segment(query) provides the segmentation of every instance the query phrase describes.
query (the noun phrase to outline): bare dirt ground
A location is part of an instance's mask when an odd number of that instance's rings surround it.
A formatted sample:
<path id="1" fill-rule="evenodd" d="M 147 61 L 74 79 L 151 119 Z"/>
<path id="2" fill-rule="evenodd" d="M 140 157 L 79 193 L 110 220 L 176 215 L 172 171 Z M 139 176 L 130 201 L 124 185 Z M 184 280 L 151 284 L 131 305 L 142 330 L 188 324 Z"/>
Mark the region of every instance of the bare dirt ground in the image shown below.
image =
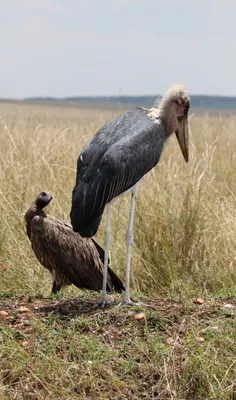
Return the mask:
<path id="1" fill-rule="evenodd" d="M 153 318 L 152 325 L 157 325 L 162 333 L 166 338 L 171 337 L 172 331 L 177 332 L 178 330 L 180 336 L 185 330 L 186 324 L 197 322 L 203 327 L 214 325 L 215 321 L 223 321 L 229 318 L 234 318 L 236 311 L 236 299 L 206 299 L 197 298 L 187 303 L 181 302 L 176 302 L 166 299 L 146 300 L 143 306 L 141 305 L 139 310 L 135 307 L 122 307 L 126 310 L 125 315 L 122 311 L 122 323 L 126 325 L 135 321 L 140 325 L 145 319 L 147 310 L 153 310 L 152 314 Z M 73 299 L 65 300 L 61 300 L 57 298 L 51 299 L 42 299 L 32 298 L 24 296 L 13 298 L 0 299 L 0 322 L 19 332 L 19 337 L 23 336 L 25 340 L 32 332 L 31 324 L 29 320 L 29 316 L 36 321 L 39 317 L 46 323 L 48 315 L 54 315 L 58 317 L 58 324 L 62 326 L 72 319 L 82 316 L 89 321 L 95 315 L 105 319 L 109 318 L 110 312 L 114 306 L 110 306 L 103 309 L 98 306 L 97 302 L 97 298 L 93 297 L 88 300 Z M 115 330 L 111 322 L 110 329 Z M 163 327 L 161 327 L 161 320 L 163 320 Z M 119 325 L 115 328 L 119 329 Z"/>
<path id="2" fill-rule="evenodd" d="M 144 300 L 145 305 L 117 307 L 113 305 L 103 309 L 98 306 L 99 295 L 84 294 L 79 298 L 70 298 L 62 293 L 52 298 L 41 298 L 26 296 L 13 296 L 0 298 L 0 341 L 2 345 L 1 366 L 0 399 L 78 399 L 171 399 L 185 400 L 206 399 L 235 400 L 235 364 L 236 298 L 196 298 L 178 302 L 166 299 Z"/>

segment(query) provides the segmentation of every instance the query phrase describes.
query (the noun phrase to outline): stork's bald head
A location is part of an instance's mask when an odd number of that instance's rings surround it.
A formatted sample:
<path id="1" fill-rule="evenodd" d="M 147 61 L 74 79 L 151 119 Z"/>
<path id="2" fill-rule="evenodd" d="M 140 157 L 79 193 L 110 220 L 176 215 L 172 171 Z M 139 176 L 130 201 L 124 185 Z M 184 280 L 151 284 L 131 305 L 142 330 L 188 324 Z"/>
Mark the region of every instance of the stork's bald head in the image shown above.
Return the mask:
<path id="1" fill-rule="evenodd" d="M 175 132 L 183 155 L 186 162 L 188 161 L 188 112 L 190 105 L 190 99 L 186 88 L 182 85 L 172 85 L 166 92 L 158 104 L 153 107 L 157 107 L 159 116 L 163 121 L 165 125 L 166 131 L 166 139 L 174 132 Z"/>
<path id="2" fill-rule="evenodd" d="M 173 85 L 167 90 L 160 101 L 158 102 L 157 107 L 159 110 L 163 110 L 167 107 L 168 107 L 173 103 L 175 103 L 177 108 L 177 112 L 181 114 L 181 109 L 182 111 L 187 107 L 188 109 L 190 105 L 190 101 L 188 93 L 186 88 L 182 85 Z M 184 115 L 182 114 L 183 115 L 178 115 L 180 116 Z"/>

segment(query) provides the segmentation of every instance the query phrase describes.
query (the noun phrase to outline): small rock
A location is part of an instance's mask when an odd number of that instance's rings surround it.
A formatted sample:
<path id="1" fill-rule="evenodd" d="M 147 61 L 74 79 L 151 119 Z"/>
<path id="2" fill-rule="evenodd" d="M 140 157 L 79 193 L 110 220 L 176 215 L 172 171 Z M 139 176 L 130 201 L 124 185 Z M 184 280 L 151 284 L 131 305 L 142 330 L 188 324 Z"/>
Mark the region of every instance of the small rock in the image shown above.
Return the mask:
<path id="1" fill-rule="evenodd" d="M 17 310 L 22 313 L 27 313 L 32 311 L 28 308 L 24 306 L 19 306 L 21 307 Z"/>
<path id="2" fill-rule="evenodd" d="M 28 341 L 24 341 L 23 343 L 22 341 L 22 347 L 26 347 L 30 344 L 29 343 Z"/>
<path id="3" fill-rule="evenodd" d="M 234 309 L 235 308 L 234 305 L 230 304 L 224 304 L 224 308 Z"/>
<path id="4" fill-rule="evenodd" d="M 172 337 L 168 337 L 166 341 L 168 345 L 169 344 L 170 345 L 174 343 L 174 339 Z"/>
<path id="5" fill-rule="evenodd" d="M 204 302 L 205 301 L 201 298 L 197 298 L 192 301 L 196 304 L 202 305 Z"/>
<path id="6" fill-rule="evenodd" d="M 138 313 L 140 314 L 136 314 L 134 317 L 135 320 L 140 320 L 145 318 L 145 314 L 143 313 Z"/>
<path id="7" fill-rule="evenodd" d="M 0 311 L 0 316 L 4 316 L 5 317 L 9 315 L 8 312 L 7 312 L 3 310 Z"/>
<path id="8" fill-rule="evenodd" d="M 215 325 L 211 327 L 211 329 L 217 331 L 218 330 L 218 326 L 216 325 Z"/>
<path id="9" fill-rule="evenodd" d="M 204 342 L 204 338 L 202 337 L 198 337 L 197 340 L 199 342 Z"/>

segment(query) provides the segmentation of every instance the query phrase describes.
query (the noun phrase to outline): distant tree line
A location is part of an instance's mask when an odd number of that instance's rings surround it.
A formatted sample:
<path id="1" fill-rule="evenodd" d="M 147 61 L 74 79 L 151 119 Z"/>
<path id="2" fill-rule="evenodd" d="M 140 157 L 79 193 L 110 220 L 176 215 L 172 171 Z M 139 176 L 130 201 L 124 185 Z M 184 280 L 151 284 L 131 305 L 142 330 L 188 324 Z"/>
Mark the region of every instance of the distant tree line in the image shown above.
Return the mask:
<path id="1" fill-rule="evenodd" d="M 99 96 L 91 97 L 87 96 L 79 97 L 67 97 L 63 98 L 45 97 L 38 97 L 23 99 L 26 101 L 33 101 L 68 102 L 106 104 L 113 104 L 128 105 L 130 104 L 139 106 L 149 106 L 153 105 L 155 101 L 159 96 Z M 197 95 L 191 95 L 191 107 L 198 108 L 204 108 L 231 109 L 236 108 L 236 97 L 217 96 Z"/>

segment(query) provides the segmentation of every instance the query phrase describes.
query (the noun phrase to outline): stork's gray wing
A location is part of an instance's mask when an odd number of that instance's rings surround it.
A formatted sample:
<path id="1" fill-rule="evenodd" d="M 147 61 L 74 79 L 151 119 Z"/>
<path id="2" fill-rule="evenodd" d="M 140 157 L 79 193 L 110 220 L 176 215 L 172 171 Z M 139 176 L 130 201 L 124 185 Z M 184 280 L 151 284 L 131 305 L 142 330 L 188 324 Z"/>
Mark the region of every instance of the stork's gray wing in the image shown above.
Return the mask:
<path id="1" fill-rule="evenodd" d="M 136 183 L 149 171 L 158 163 L 163 148 L 165 133 L 163 122 L 159 119 L 155 122 L 151 119 L 143 109 L 137 109 L 122 115 L 104 126 L 90 141 L 82 152 L 78 160 L 76 185 L 74 189 L 72 198 L 71 221 L 74 230 L 78 232 L 83 236 L 91 237 L 95 234 L 99 225 L 105 205 L 115 197 L 129 189 Z"/>
<path id="2" fill-rule="evenodd" d="M 71 281 L 75 285 L 80 288 L 85 288 L 93 290 L 98 290 L 102 289 L 103 271 L 103 265 L 98 252 L 92 241 L 87 238 L 82 238 L 79 234 L 75 233 L 69 225 L 50 217 L 46 218 L 39 216 L 35 216 L 32 221 L 31 240 L 33 249 L 39 261 L 45 266 L 49 265 L 56 270 L 61 270 Z M 112 290 L 113 286 L 109 274 L 108 277 L 108 290 Z"/>

